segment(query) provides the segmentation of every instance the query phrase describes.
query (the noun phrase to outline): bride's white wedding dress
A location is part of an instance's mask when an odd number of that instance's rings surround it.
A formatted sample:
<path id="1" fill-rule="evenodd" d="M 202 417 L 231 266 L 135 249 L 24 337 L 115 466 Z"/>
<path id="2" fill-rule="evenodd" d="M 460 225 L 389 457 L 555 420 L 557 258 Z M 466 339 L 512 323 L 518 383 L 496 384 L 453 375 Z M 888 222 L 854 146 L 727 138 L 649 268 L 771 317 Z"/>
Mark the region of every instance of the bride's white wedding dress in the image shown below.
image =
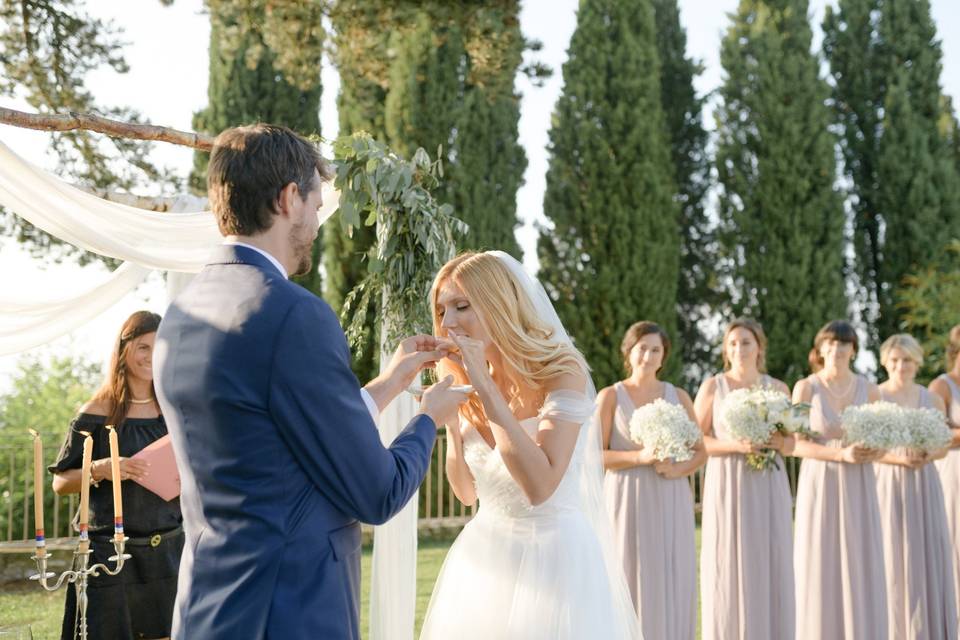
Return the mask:
<path id="1" fill-rule="evenodd" d="M 595 406 L 592 397 L 572 391 L 555 391 L 548 395 L 538 417 L 520 421 L 527 434 L 534 438 L 540 420 L 549 418 L 583 425 L 567 471 L 553 495 L 541 505 L 532 506 L 505 466 L 496 448 L 491 448 L 473 427 L 464 434 L 464 457 L 476 481 L 479 510 L 451 546 L 435 586 L 420 636 L 421 640 L 633 640 L 639 637 L 632 605 L 623 606 L 626 588 L 622 575 L 611 576 L 597 527 L 590 517 L 583 484 L 590 482 L 583 465 L 600 463 L 586 455 L 592 431 L 587 427 Z"/>

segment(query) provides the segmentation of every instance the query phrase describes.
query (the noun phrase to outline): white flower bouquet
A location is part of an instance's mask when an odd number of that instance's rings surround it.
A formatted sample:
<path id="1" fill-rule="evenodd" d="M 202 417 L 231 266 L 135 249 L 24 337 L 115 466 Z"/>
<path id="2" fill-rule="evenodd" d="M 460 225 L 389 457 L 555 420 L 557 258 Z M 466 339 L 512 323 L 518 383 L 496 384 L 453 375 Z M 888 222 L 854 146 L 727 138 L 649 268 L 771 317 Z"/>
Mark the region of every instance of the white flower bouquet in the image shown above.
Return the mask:
<path id="1" fill-rule="evenodd" d="M 844 446 L 859 444 L 870 449 L 887 450 L 899 447 L 910 446 L 911 436 L 904 409 L 895 403 L 880 401 L 872 403 L 850 406 L 844 410 L 841 417 L 844 434 L 842 441 Z"/>
<path id="2" fill-rule="evenodd" d="M 786 435 L 810 435 L 809 424 L 809 404 L 792 404 L 789 397 L 784 393 L 768 387 L 756 387 L 739 389 L 733 391 L 725 397 L 721 416 L 727 432 L 734 439 L 757 445 L 767 444 L 776 432 Z M 747 454 L 747 462 L 750 467 L 757 470 L 765 470 L 772 466 L 778 467 L 776 451 L 771 449 L 763 452 Z"/>
<path id="3" fill-rule="evenodd" d="M 952 434 L 945 417 L 940 411 L 932 408 L 925 408 L 911 409 L 903 408 L 902 412 L 909 438 L 908 447 L 928 453 L 936 452 L 950 445 L 952 438 Z"/>
<path id="4" fill-rule="evenodd" d="M 696 424 L 691 420 L 683 407 L 666 401 L 660 398 L 635 410 L 629 422 L 630 437 L 637 443 L 651 450 L 653 457 L 660 461 L 670 459 L 679 462 L 690 460 L 694 455 L 693 448 L 702 436 Z"/>

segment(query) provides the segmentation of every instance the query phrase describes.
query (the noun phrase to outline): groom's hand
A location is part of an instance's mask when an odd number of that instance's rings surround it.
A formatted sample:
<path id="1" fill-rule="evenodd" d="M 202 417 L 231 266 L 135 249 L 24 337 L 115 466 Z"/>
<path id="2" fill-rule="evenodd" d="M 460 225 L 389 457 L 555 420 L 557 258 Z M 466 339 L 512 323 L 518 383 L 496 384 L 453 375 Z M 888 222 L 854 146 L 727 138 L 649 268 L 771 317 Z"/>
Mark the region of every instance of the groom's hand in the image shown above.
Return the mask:
<path id="1" fill-rule="evenodd" d="M 423 369 L 435 366 L 436 362 L 446 356 L 450 347 L 433 336 L 425 335 L 417 335 L 401 341 L 385 370 L 365 387 L 381 411 L 401 392 L 409 386 Z"/>
<path id="2" fill-rule="evenodd" d="M 450 388 L 453 381 L 453 376 L 448 376 L 443 380 L 426 389 L 421 400 L 419 413 L 429 416 L 437 427 L 442 424 L 456 424 L 459 408 L 469 399 L 470 394 L 462 390 L 454 390 Z"/>

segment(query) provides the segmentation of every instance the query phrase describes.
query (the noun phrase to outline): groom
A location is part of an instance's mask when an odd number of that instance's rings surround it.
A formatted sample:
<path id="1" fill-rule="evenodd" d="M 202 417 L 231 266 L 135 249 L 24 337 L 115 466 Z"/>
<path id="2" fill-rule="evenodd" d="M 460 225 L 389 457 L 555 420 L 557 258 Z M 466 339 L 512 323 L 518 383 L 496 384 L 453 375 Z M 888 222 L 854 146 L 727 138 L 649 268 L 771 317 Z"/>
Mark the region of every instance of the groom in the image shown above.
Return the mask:
<path id="1" fill-rule="evenodd" d="M 395 515 L 416 491 L 427 470 L 438 423 L 449 421 L 467 397 L 443 381 L 423 394 L 419 413 L 388 449 L 382 446 L 375 422 L 378 412 L 413 381 L 418 372 L 446 355 L 434 337 L 420 336 L 403 341 L 383 374 L 361 389 L 350 368 L 349 350 L 335 314 L 324 302 L 286 278 L 310 270 L 312 245 L 317 235 L 322 182 L 331 172 L 313 145 L 286 128 L 260 124 L 223 131 L 216 139 L 208 167 L 208 196 L 225 242 L 214 258 L 170 306 L 160 327 L 154 357 L 156 391 L 173 443 L 181 476 L 181 501 L 186 535 L 172 634 L 175 639 L 299 638 L 358 639 L 360 521 L 379 524 Z"/>

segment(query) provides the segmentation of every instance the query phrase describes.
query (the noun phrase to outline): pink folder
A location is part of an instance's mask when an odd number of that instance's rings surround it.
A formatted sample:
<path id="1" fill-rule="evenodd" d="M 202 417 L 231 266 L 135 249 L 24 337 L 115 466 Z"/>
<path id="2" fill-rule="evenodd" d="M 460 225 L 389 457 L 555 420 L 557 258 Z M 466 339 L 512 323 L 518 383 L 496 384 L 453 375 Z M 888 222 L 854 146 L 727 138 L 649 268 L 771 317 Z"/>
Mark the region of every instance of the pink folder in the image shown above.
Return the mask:
<path id="1" fill-rule="evenodd" d="M 150 466 L 148 474 L 144 479 L 137 482 L 163 499 L 168 501 L 180 495 L 180 478 L 169 434 L 165 435 L 152 443 L 137 453 L 132 457 L 148 462 Z"/>

